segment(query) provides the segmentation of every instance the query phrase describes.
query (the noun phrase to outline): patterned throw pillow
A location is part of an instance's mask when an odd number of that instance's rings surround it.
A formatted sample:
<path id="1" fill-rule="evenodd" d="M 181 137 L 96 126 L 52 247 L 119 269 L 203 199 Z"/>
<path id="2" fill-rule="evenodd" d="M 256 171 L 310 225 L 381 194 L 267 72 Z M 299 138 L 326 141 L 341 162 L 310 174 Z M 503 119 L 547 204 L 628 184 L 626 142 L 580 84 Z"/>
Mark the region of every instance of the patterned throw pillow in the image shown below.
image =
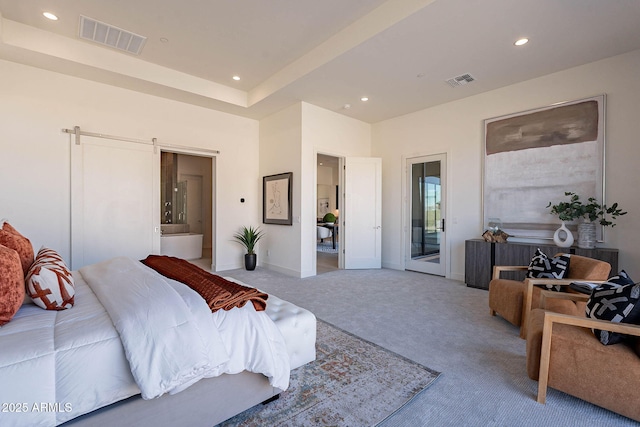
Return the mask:
<path id="1" fill-rule="evenodd" d="M 604 283 L 594 289 L 590 298 L 587 303 L 586 312 L 586 317 L 620 323 L 636 324 L 640 324 L 640 284 L 634 284 L 633 283 L 621 286 L 615 283 Z M 594 329 L 593 331 L 595 335 L 603 345 L 611 345 L 624 341 L 626 336 L 622 334 Z"/>
<path id="2" fill-rule="evenodd" d="M 21 307 L 24 297 L 24 277 L 19 256 L 17 252 L 13 249 L 0 245 L 0 326 L 8 323 L 15 314 Z"/>
<path id="3" fill-rule="evenodd" d="M 538 248 L 529 265 L 526 277 L 529 278 L 540 278 L 563 279 L 568 272 L 570 261 L 570 254 L 561 254 L 551 259 Z M 554 285 L 540 285 L 543 289 L 553 290 L 558 292 L 562 291 L 562 286 Z"/>
<path id="4" fill-rule="evenodd" d="M 19 255 L 23 272 L 23 279 L 34 260 L 34 253 L 33 248 L 29 240 L 18 232 L 18 231 L 7 222 L 3 220 L 5 222 L 0 224 L 3 228 L 0 228 L 0 244 L 15 250 Z"/>
<path id="5" fill-rule="evenodd" d="M 58 253 L 51 249 L 43 247 L 39 252 L 25 279 L 27 292 L 35 304 L 47 310 L 62 310 L 72 307 L 74 303 L 74 296 L 75 292 L 73 276 Z"/>
<path id="6" fill-rule="evenodd" d="M 621 270 L 619 274 L 608 279 L 606 283 L 611 284 L 622 286 L 627 285 L 634 284 L 633 280 L 628 275 L 625 270 Z"/>

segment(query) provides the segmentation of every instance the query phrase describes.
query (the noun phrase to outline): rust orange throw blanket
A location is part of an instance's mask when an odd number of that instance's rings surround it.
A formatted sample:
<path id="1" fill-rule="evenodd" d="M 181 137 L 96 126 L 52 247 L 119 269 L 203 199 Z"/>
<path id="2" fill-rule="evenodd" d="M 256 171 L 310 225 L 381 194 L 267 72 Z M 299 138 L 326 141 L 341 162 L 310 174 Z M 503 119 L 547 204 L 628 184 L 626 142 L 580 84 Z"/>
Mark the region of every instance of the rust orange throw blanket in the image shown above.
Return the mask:
<path id="1" fill-rule="evenodd" d="M 183 283 L 190 287 L 204 298 L 212 312 L 222 309 L 229 310 L 235 307 L 242 307 L 250 300 L 257 311 L 265 311 L 268 295 L 254 288 L 246 287 L 205 271 L 183 259 L 167 256 L 149 255 L 142 263 L 166 277 Z"/>

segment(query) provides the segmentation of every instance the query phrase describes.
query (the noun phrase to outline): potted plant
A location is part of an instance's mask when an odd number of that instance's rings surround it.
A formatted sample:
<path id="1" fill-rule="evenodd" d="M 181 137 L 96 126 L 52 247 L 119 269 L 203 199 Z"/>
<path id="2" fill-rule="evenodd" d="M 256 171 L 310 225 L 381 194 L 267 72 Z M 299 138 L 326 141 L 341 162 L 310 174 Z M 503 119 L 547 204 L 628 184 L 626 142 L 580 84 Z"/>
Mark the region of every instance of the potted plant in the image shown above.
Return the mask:
<path id="1" fill-rule="evenodd" d="M 591 197 L 587 199 L 588 203 L 583 204 L 579 195 L 572 192 L 565 192 L 565 195 L 570 197 L 569 201 L 564 201 L 552 206 L 550 201 L 546 208 L 551 208 L 551 214 L 557 215 L 562 222 L 563 226 L 565 221 L 572 221 L 576 219 L 583 219 L 582 223 L 578 224 L 578 246 L 581 248 L 591 248 L 595 247 L 595 226 L 596 220 L 600 225 L 613 227 L 616 225 L 613 221 L 619 217 L 628 213 L 619 209 L 617 202 L 609 207 L 598 202 L 595 198 Z"/>
<path id="2" fill-rule="evenodd" d="M 237 242 L 241 244 L 245 247 L 247 252 L 244 257 L 246 270 L 251 271 L 255 269 L 257 262 L 257 256 L 254 250 L 255 246 L 260 239 L 264 236 L 264 232 L 257 227 L 256 228 L 250 227 L 243 227 L 242 231 L 235 233 L 233 237 L 235 238 Z"/>
<path id="3" fill-rule="evenodd" d="M 323 222 L 327 223 L 331 223 L 331 224 L 336 222 L 336 216 L 332 213 L 326 213 L 323 218 Z"/>

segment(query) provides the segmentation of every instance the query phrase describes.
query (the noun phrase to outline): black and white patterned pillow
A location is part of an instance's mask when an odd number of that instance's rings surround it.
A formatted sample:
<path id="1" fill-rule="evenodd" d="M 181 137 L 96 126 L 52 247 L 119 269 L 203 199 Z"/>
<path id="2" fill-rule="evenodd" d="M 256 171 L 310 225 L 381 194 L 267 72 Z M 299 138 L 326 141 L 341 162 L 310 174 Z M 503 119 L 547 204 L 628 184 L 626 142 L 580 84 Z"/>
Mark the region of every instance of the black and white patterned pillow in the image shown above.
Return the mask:
<path id="1" fill-rule="evenodd" d="M 621 286 L 632 284 L 634 284 L 633 280 L 630 277 L 626 272 L 625 270 L 621 270 L 617 276 L 614 276 L 608 279 L 607 282 L 608 284 L 612 284 L 616 285 Z"/>
<path id="2" fill-rule="evenodd" d="M 526 277 L 531 278 L 539 278 L 562 279 L 565 277 L 568 272 L 570 261 L 570 254 L 562 254 L 552 258 L 551 259 L 538 248 L 529 265 Z M 563 287 L 558 285 L 540 285 L 541 288 L 561 292 Z"/>
<path id="3" fill-rule="evenodd" d="M 586 317 L 620 323 L 635 324 L 640 324 L 640 284 L 629 284 L 621 286 L 614 283 L 604 283 L 594 289 L 587 303 L 586 312 Z M 594 335 L 599 339 L 602 344 L 607 345 L 616 344 L 625 340 L 626 336 L 622 334 L 594 329 Z"/>

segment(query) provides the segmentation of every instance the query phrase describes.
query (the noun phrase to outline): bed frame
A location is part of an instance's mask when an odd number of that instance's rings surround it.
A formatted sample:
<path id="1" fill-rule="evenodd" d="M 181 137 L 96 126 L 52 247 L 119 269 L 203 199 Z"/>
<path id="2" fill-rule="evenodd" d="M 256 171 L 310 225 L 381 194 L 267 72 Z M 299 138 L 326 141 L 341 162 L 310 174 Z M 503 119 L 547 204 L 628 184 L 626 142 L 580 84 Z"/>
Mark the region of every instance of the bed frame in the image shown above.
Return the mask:
<path id="1" fill-rule="evenodd" d="M 258 404 L 267 401 L 282 391 L 271 386 L 265 376 L 245 371 L 234 375 L 224 374 L 218 377 L 201 380 L 183 391 L 174 395 L 164 395 L 157 399 L 143 400 L 139 394 L 68 421 L 60 426 L 87 427 L 102 427 L 106 425 L 132 425 L 146 427 L 173 427 L 178 425 L 211 427 Z"/>

